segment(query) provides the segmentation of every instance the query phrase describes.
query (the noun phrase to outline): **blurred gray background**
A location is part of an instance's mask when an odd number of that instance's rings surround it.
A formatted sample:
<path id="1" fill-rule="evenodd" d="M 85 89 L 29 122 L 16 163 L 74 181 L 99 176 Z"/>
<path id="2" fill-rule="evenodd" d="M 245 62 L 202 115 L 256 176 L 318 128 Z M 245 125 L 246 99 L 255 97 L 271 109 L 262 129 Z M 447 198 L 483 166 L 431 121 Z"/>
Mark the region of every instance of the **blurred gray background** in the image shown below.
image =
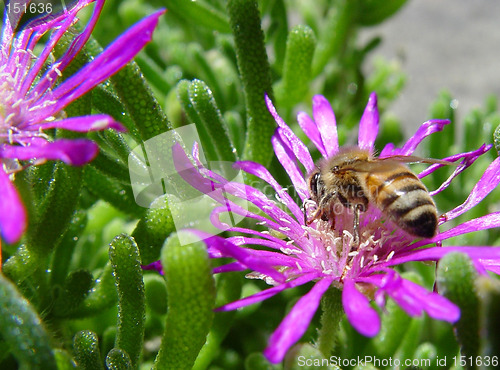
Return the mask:
<path id="1" fill-rule="evenodd" d="M 408 77 L 403 93 L 391 107 L 391 111 L 403 120 L 408 132 L 412 132 L 424 121 L 429 118 L 429 110 L 430 104 L 442 89 L 447 88 L 458 102 L 457 115 L 460 120 L 472 107 L 483 106 L 486 97 L 490 94 L 500 95 L 500 0 L 412 0 L 394 16 L 379 26 L 366 29 L 362 35 L 362 39 L 377 35 L 383 36 L 383 44 L 373 52 L 371 58 L 377 55 L 382 55 L 389 60 L 398 59 Z M 371 61 L 365 67 L 370 68 Z"/>

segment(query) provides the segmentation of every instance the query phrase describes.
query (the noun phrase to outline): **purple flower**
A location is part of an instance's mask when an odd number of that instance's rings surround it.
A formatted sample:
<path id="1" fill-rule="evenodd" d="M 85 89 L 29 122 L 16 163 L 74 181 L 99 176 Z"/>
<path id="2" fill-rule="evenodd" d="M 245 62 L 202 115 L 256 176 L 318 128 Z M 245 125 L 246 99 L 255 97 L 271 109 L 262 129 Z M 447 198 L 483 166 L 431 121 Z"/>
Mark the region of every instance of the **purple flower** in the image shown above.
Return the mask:
<path id="1" fill-rule="evenodd" d="M 281 187 L 264 166 L 251 162 L 237 162 L 239 168 L 265 181 L 275 192 L 276 202 L 254 187 L 230 181 L 202 166 L 198 158 L 198 147 L 193 150 L 194 166 L 179 145 L 173 147 L 174 162 L 180 175 L 195 188 L 207 194 L 222 205 L 212 211 L 212 222 L 221 229 L 242 234 L 225 238 L 191 230 L 205 241 L 211 258 L 231 257 L 236 261 L 213 269 L 215 273 L 250 270 L 248 277 L 264 279 L 271 287 L 258 293 L 218 308 L 219 311 L 234 310 L 269 298 L 287 289 L 314 281 L 312 289 L 297 302 L 270 338 L 265 354 L 269 361 L 276 363 L 282 361 L 289 348 L 302 337 L 318 307 L 322 296 L 331 285 L 342 290 L 342 303 L 348 320 L 361 334 L 372 337 L 380 331 L 380 317 L 370 304 L 371 296 L 379 306 L 383 306 L 387 297 L 391 298 L 411 316 L 419 316 L 424 312 L 433 318 L 450 322 L 458 321 L 460 314 L 458 307 L 443 297 L 403 278 L 390 267 L 409 261 L 436 261 L 448 252 L 457 251 L 470 255 L 481 274 L 488 270 L 500 273 L 500 249 L 488 247 L 431 247 L 451 237 L 474 231 L 500 226 L 500 213 L 493 213 L 458 225 L 431 238 L 417 240 L 387 220 L 378 208 L 372 207 L 361 213 L 359 225 L 359 243 L 354 238 L 352 217 L 342 215 L 336 216 L 334 229 L 329 221 L 318 219 L 307 225 L 301 205 L 306 206 L 310 197 L 305 177 L 316 168 L 308 148 L 280 118 L 270 100 L 266 97 L 268 108 L 279 126 L 272 138 L 275 154 L 286 171 L 300 200 L 299 204 Z M 313 119 L 303 112 L 298 115 L 298 124 L 325 159 L 339 152 L 335 117 L 331 106 L 323 96 L 315 96 L 313 100 Z M 496 159 L 487 169 L 467 200 L 461 205 L 447 212 L 439 221 L 440 226 L 474 207 L 500 183 L 500 160 Z M 376 95 L 372 94 L 360 122 L 358 141 L 359 148 L 373 152 L 379 124 Z M 379 156 L 412 155 L 419 143 L 427 136 L 442 129 L 449 122 L 445 120 L 431 120 L 424 123 L 401 149 L 389 144 L 381 152 Z M 429 193 L 434 195 L 446 188 L 455 177 L 492 147 L 485 145 L 474 151 L 460 154 L 444 159 L 448 161 L 460 161 L 447 181 L 438 189 Z M 230 227 L 219 220 L 219 215 L 229 211 L 245 216 L 256 225 L 249 227 Z M 230 199 L 241 198 L 255 206 L 256 210 L 248 211 Z M 435 163 L 419 174 L 421 179 L 445 164 Z"/>
<path id="2" fill-rule="evenodd" d="M 146 18 L 127 31 L 98 56 L 76 73 L 64 81 L 60 78 L 64 70 L 81 50 L 90 36 L 104 4 L 104 0 L 97 0 L 93 13 L 86 27 L 74 40 L 62 56 L 54 61 L 50 61 L 52 51 L 63 35 L 77 20 L 76 16 L 79 11 L 90 4 L 94 0 L 81 0 L 72 8 L 45 22 L 36 21 L 19 32 L 13 33 L 15 26 L 10 23 L 9 18 L 5 13 L 1 37 L 0 64 L 0 192 L 0 230 L 6 241 L 10 243 L 18 241 L 26 227 L 26 215 L 19 195 L 11 182 L 16 172 L 29 165 L 42 163 L 47 160 L 61 160 L 70 165 L 79 166 L 86 164 L 97 155 L 98 145 L 88 139 L 53 139 L 44 131 L 56 128 L 79 132 L 102 130 L 109 128 L 124 131 L 124 127 L 108 115 L 100 114 L 77 117 L 67 117 L 64 111 L 65 107 L 117 72 L 137 54 L 150 39 L 162 10 Z M 35 54 L 35 49 L 42 37 L 51 32 L 40 53 Z"/>

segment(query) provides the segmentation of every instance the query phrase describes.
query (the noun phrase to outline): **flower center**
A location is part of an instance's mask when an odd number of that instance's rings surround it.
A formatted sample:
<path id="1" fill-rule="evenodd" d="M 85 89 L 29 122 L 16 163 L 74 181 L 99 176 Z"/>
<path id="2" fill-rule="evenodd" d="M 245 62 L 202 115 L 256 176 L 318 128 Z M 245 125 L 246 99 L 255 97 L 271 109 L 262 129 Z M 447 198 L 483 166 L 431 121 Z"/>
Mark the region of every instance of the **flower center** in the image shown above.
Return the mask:
<path id="1" fill-rule="evenodd" d="M 303 226 L 314 246 L 314 250 L 306 254 L 309 262 L 326 275 L 339 276 L 341 282 L 346 276 L 357 275 L 379 263 L 391 259 L 396 251 L 406 245 L 380 217 L 361 218 L 358 242 L 354 236 L 352 223 L 349 217 L 339 217 L 335 219 L 336 227 L 332 228 L 332 221 L 317 220 L 310 226 Z"/>

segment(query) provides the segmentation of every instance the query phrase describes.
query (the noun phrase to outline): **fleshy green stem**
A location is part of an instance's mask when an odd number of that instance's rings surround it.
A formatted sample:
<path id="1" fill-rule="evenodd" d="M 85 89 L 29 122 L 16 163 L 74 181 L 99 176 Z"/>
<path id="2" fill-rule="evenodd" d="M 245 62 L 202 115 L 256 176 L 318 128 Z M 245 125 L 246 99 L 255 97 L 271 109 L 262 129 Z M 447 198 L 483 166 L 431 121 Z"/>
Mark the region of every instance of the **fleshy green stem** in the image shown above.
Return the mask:
<path id="1" fill-rule="evenodd" d="M 321 329 L 319 330 L 318 345 L 319 350 L 325 357 L 329 357 L 334 348 L 338 334 L 340 321 L 342 318 L 344 313 L 342 303 L 342 292 L 338 289 L 334 287 L 330 287 L 324 295 L 323 295 L 321 303 L 322 308 L 321 325 Z"/>
<path id="2" fill-rule="evenodd" d="M 261 21 L 257 2 L 253 0 L 229 0 L 227 4 L 230 20 L 230 24 L 234 35 L 238 66 L 244 88 L 247 112 L 247 136 L 242 159 L 255 161 L 268 166 L 272 157 L 271 137 L 275 128 L 275 124 L 265 105 L 264 97 L 266 93 L 272 98 L 272 89 L 270 68 L 264 43 L 264 36 L 261 27 Z"/>

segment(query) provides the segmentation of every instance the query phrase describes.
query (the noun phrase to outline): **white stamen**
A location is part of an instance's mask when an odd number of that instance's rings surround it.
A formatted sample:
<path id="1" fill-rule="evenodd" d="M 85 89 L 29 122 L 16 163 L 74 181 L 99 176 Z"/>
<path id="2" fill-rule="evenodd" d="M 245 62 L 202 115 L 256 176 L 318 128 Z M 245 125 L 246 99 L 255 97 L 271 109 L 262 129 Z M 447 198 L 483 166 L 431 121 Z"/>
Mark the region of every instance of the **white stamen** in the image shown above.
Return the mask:
<path id="1" fill-rule="evenodd" d="M 292 230 L 288 227 L 279 227 L 279 230 L 282 231 L 286 232 Z"/>
<path id="2" fill-rule="evenodd" d="M 378 255 L 374 254 L 373 257 L 374 262 L 377 262 L 379 258 L 378 259 Z"/>
<path id="3" fill-rule="evenodd" d="M 386 261 L 389 261 L 394 256 L 395 252 L 396 251 L 391 251 L 391 253 L 387 256 Z"/>

